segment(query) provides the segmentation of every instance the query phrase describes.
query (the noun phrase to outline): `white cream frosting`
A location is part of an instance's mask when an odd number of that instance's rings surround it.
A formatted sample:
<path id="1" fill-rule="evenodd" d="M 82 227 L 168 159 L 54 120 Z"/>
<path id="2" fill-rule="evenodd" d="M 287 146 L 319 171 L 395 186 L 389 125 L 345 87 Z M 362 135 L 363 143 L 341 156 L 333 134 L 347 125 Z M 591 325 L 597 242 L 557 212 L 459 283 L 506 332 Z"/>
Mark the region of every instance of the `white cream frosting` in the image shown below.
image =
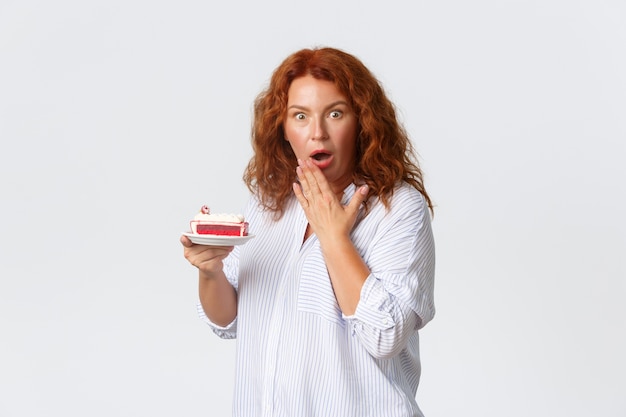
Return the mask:
<path id="1" fill-rule="evenodd" d="M 211 214 L 206 214 L 201 212 L 196 214 L 194 218 L 195 221 L 225 222 L 240 223 L 244 222 L 244 216 L 240 214 L 223 213 Z"/>

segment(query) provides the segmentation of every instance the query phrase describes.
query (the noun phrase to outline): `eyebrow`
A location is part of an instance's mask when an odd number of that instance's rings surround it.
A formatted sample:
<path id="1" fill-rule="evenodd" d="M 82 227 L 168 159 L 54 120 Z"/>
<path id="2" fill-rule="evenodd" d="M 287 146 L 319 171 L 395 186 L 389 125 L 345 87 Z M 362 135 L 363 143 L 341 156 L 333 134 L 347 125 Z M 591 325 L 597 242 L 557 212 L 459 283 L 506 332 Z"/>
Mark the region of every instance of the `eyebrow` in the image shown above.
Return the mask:
<path id="1" fill-rule="evenodd" d="M 342 100 L 338 100 L 330 104 L 324 108 L 325 111 L 331 108 L 335 107 L 339 105 L 344 105 L 348 107 L 349 107 L 349 105 L 346 101 Z M 310 110 L 306 106 L 302 106 L 297 104 L 295 104 L 288 107 L 287 110 L 293 109 L 306 110 Z"/>

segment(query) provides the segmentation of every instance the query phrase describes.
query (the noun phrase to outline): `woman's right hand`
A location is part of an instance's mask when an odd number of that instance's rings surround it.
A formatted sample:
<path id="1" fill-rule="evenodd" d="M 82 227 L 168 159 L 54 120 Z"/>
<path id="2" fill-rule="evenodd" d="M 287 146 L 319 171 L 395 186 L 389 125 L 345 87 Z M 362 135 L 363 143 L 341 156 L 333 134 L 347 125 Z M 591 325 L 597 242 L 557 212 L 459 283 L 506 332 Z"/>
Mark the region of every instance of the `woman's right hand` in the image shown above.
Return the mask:
<path id="1" fill-rule="evenodd" d="M 237 317 L 237 297 L 235 289 L 227 279 L 223 270 L 223 261 L 235 247 L 233 246 L 209 246 L 193 244 L 189 238 L 184 235 L 179 239 L 184 248 L 184 257 L 199 270 L 199 296 L 202 307 L 206 315 L 213 323 L 223 327 L 232 322 Z"/>
<path id="2" fill-rule="evenodd" d="M 202 273 L 208 277 L 212 276 L 223 271 L 223 261 L 230 253 L 234 248 L 234 246 L 210 246 L 194 244 L 188 237 L 183 235 L 180 239 L 180 241 L 184 248 L 184 257 Z"/>

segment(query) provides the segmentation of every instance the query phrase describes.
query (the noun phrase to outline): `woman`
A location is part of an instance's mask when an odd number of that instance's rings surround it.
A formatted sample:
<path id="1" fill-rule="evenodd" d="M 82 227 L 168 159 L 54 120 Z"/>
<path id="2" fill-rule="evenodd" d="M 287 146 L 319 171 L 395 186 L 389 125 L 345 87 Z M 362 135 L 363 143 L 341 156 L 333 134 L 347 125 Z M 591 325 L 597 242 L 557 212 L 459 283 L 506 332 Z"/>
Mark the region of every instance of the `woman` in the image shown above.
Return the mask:
<path id="1" fill-rule="evenodd" d="M 288 57 L 274 72 L 268 88 L 256 99 L 252 137 L 254 154 L 243 177 L 252 194 L 245 212 L 250 232 L 257 237 L 236 248 L 193 245 L 184 235 L 181 239 L 186 259 L 199 269 L 199 311 L 216 334 L 224 338 L 237 338 L 237 370 L 233 416 L 422 416 L 415 399 L 420 373 L 418 330 L 433 318 L 434 247 L 429 211 L 432 207 L 410 142 L 379 82 L 357 58 L 334 48 L 304 49 Z"/>

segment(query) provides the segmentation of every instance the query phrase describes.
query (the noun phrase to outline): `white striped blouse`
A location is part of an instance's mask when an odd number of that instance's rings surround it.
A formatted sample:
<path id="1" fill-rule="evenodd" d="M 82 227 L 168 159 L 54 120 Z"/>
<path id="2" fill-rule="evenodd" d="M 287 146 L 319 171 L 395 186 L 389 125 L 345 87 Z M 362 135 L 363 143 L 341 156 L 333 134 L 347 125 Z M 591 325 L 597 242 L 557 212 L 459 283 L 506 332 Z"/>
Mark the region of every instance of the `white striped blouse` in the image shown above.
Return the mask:
<path id="1" fill-rule="evenodd" d="M 420 374 L 418 329 L 431 320 L 435 312 L 433 296 L 435 253 L 428 208 L 422 195 L 406 183 L 395 189 L 388 212 L 380 201 L 373 201 L 368 215 L 358 221 L 350 236 L 371 272 L 363 286 L 356 312 L 350 316 L 343 315 L 335 298 L 318 240 L 314 234 L 302 243 L 308 220 L 295 197 L 289 200 L 282 218 L 275 222 L 271 213 L 261 210 L 253 197 L 244 212 L 254 239 L 235 249 L 225 261 L 225 273 L 238 293 L 238 317 L 230 324 L 223 328 L 210 322 L 198 304 L 198 312 L 221 338 L 237 338 L 236 375 L 233 410 L 233 417 L 328 417 L 373 416 L 396 417 L 423 416 L 415 400 Z M 346 205 L 355 191 L 355 185 L 345 189 L 342 202 Z"/>

